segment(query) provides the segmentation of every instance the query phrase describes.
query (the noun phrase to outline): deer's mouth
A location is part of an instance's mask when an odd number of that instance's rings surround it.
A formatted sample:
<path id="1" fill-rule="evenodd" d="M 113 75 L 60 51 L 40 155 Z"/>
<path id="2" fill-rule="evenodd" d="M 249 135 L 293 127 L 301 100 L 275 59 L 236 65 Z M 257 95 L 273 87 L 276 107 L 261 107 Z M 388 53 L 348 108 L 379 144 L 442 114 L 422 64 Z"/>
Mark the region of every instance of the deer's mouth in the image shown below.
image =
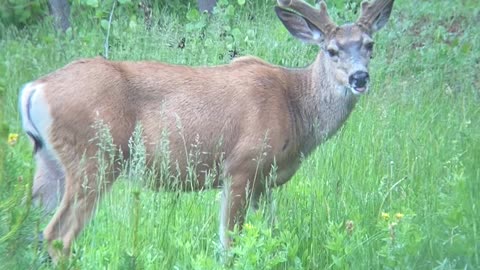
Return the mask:
<path id="1" fill-rule="evenodd" d="M 349 87 L 353 94 L 357 95 L 361 95 L 367 93 L 369 88 L 368 85 L 369 84 L 365 84 L 365 85 L 360 87 L 358 86 L 351 86 Z"/>

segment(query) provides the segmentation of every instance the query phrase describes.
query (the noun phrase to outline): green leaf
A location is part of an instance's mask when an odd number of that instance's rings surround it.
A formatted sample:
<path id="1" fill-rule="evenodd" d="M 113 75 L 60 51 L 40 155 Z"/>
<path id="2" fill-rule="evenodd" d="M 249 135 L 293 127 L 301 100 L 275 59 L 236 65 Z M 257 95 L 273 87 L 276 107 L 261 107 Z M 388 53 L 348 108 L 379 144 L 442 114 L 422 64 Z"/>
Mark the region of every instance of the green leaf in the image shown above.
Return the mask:
<path id="1" fill-rule="evenodd" d="M 244 0 L 237 0 L 238 4 L 241 6 L 243 6 L 244 5 L 246 1 Z"/>
<path id="2" fill-rule="evenodd" d="M 129 29 L 134 30 L 137 28 L 137 21 L 136 16 L 131 16 L 129 23 Z"/>
<path id="3" fill-rule="evenodd" d="M 104 17 L 104 13 L 103 13 L 102 9 L 96 9 L 95 16 L 96 18 L 101 19 Z"/>
<path id="4" fill-rule="evenodd" d="M 5 122 L 4 122 L 0 124 L 0 139 L 3 139 L 7 137 L 9 133 L 10 127 L 9 129 L 9 125 Z"/>
<path id="5" fill-rule="evenodd" d="M 97 0 L 85 0 L 84 3 L 89 6 L 95 8 L 97 8 L 99 5 L 99 1 Z"/>
<path id="6" fill-rule="evenodd" d="M 238 28 L 234 28 L 231 33 L 234 38 L 236 41 L 240 41 L 242 37 L 242 33 L 240 29 Z"/>
<path id="7" fill-rule="evenodd" d="M 472 44 L 470 43 L 466 43 L 462 45 L 461 49 L 462 53 L 467 54 L 471 52 L 472 48 Z"/>
<path id="8" fill-rule="evenodd" d="M 229 18 L 232 18 L 235 14 L 235 7 L 232 5 L 228 5 L 228 6 L 225 11 L 225 15 Z"/>
<path id="9" fill-rule="evenodd" d="M 187 15 L 186 16 L 189 21 L 194 22 L 199 20 L 200 18 L 200 14 L 198 10 L 196 9 L 190 9 L 187 13 Z"/>
<path id="10" fill-rule="evenodd" d="M 108 24 L 109 24 L 108 20 L 104 19 L 102 19 L 101 22 L 101 27 L 105 30 L 109 29 L 108 28 Z"/>
<path id="11" fill-rule="evenodd" d="M 223 6 L 221 7 L 226 6 L 230 3 L 229 2 L 228 0 L 219 0 L 217 3 L 218 6 Z"/>

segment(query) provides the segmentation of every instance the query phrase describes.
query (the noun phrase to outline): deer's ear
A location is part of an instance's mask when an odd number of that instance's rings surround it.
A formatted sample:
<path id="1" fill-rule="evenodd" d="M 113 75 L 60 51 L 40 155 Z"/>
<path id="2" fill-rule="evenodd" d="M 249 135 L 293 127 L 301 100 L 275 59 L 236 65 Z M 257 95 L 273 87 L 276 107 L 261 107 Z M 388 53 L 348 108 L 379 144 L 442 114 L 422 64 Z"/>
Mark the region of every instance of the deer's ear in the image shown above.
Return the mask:
<path id="1" fill-rule="evenodd" d="M 393 7 L 394 0 L 377 0 L 373 3 L 363 2 L 362 5 L 362 14 L 358 21 L 360 23 L 371 29 L 372 32 L 375 32 L 383 28 L 388 21 Z"/>
<path id="2" fill-rule="evenodd" d="M 293 12 L 284 9 L 279 7 L 275 7 L 275 11 L 278 17 L 290 33 L 291 34 L 298 39 L 304 42 L 314 44 L 321 44 L 324 40 L 324 33 L 317 27 L 307 19 Z"/>

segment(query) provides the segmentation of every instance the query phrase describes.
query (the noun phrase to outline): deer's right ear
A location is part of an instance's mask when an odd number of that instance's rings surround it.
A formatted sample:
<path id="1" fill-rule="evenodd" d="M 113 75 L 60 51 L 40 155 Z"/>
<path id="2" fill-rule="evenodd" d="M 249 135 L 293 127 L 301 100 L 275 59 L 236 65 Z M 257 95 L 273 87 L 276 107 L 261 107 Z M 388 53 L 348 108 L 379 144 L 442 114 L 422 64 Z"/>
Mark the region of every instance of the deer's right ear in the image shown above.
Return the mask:
<path id="1" fill-rule="evenodd" d="M 280 7 L 276 6 L 275 11 L 278 17 L 282 22 L 289 32 L 295 37 L 306 43 L 319 44 L 323 42 L 325 34 L 317 27 L 307 19 L 302 16 L 288 10 L 286 10 Z"/>

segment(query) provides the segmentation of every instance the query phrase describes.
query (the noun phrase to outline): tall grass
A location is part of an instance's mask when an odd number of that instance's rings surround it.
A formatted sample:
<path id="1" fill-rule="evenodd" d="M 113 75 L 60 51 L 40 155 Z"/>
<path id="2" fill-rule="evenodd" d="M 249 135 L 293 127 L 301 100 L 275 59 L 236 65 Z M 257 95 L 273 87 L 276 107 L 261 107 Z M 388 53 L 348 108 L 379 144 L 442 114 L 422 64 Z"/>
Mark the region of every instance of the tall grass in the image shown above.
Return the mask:
<path id="1" fill-rule="evenodd" d="M 390 23 L 376 36 L 375 55 L 371 65 L 372 92 L 363 98 L 342 130 L 305 161 L 289 184 L 272 192 L 277 218 L 274 228 L 263 216 L 272 210 L 262 203 L 260 211 L 249 213 L 243 233 L 234 233 L 235 243 L 232 269 L 480 269 L 480 74 L 480 8 L 475 0 L 437 1 L 397 1 Z M 215 190 L 194 193 L 156 192 L 143 187 L 149 176 L 143 169 L 142 142 L 134 136 L 131 142 L 135 149 L 130 167 L 100 204 L 95 218 L 85 229 L 74 245 L 74 255 L 62 266 L 80 269 L 222 269 L 218 239 L 219 192 Z M 0 237 L 11 234 L 0 245 L 0 269 L 52 268 L 34 237 L 47 222 L 34 208 L 27 216 L 28 181 L 32 176 L 31 146 L 24 134 L 15 145 L 7 145 L 5 133 L 21 133 L 17 107 L 18 90 L 21 85 L 81 57 L 94 57 L 103 51 L 104 33 L 99 25 L 87 20 L 74 21 L 74 31 L 62 37 L 54 33 L 47 22 L 21 30 L 3 29 L 0 44 L 0 69 L 3 73 L 0 85 L 4 87 L 2 106 L 4 130 L 1 138 L 3 174 L 0 184 Z M 183 15 L 162 11 L 157 15 L 160 23 L 148 31 L 138 27 L 133 30 L 120 18 L 114 19 L 110 53 L 111 58 L 133 60 L 148 59 L 188 65 L 214 65 L 228 62 L 231 54 L 229 43 L 221 33 L 224 19 L 211 18 L 203 34 L 185 29 Z M 272 63 L 290 66 L 304 66 L 313 61 L 317 48 L 302 44 L 292 38 L 275 17 L 269 3 L 238 11 L 232 22 L 251 41 L 234 43 L 236 52 L 258 56 Z M 334 18 L 346 11 L 332 10 Z M 355 18 L 350 10 L 346 18 Z M 184 37 L 184 47 L 178 45 Z"/>

